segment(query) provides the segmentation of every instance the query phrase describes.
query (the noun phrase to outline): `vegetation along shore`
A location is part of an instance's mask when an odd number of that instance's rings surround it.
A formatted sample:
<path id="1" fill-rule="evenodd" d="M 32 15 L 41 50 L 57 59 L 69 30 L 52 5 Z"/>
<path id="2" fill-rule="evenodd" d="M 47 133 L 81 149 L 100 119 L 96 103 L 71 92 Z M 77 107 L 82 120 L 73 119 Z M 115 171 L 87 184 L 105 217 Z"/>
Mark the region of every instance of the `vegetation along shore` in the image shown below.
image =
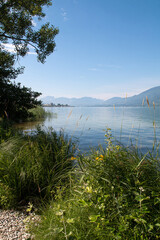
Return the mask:
<path id="1" fill-rule="evenodd" d="M 46 132 L 39 128 L 32 134 L 26 135 L 11 128 L 5 128 L 1 126 L 0 163 L 0 205 L 2 209 L 27 209 L 28 212 L 34 212 L 40 217 L 29 221 L 28 226 L 28 230 L 34 239 L 124 239 L 159 239 L 160 235 L 160 162 L 158 151 L 156 155 L 151 152 L 142 155 L 136 148 L 126 148 L 120 145 L 114 145 L 112 142 L 112 137 L 110 129 L 106 129 L 106 148 L 93 149 L 87 154 L 77 152 L 76 144 L 66 137 L 63 132 L 56 133 L 51 129 Z"/>
<path id="2" fill-rule="evenodd" d="M 54 50 L 56 45 L 54 39 L 60 30 L 49 23 L 39 24 L 41 20 L 46 20 L 43 8 L 52 5 L 52 0 L 43 0 L 39 1 L 33 0 L 22 1 L 10 0 L 1 0 L 0 5 L 0 215 L 0 238 L 6 240 L 12 239 L 53 240 L 97 240 L 112 239 L 119 240 L 160 239 L 160 159 L 158 146 L 152 151 L 143 154 L 134 146 L 126 147 L 113 142 L 111 129 L 107 128 L 105 135 L 105 147 L 99 146 L 86 153 L 79 152 L 77 143 L 67 136 L 63 130 L 56 132 L 51 128 L 45 130 L 40 127 L 33 131 L 26 132 L 15 128 L 14 123 L 43 119 L 50 114 L 42 108 L 42 102 L 37 98 L 42 94 L 13 81 L 24 71 L 24 67 L 17 65 L 18 60 L 28 54 L 36 55 L 39 62 L 44 63 L 46 59 Z M 141 104 L 143 93 L 127 100 L 130 101 L 135 100 L 134 104 Z M 126 103 L 126 99 L 113 99 L 108 105 L 119 102 Z M 159 106 L 159 94 L 156 100 L 152 105 L 154 109 Z M 65 21 L 69 20 L 64 9 L 60 8 Z M 145 98 L 144 106 L 150 106 L 149 99 Z M 53 107 L 64 106 L 64 102 L 57 105 L 51 101 Z M 155 91 L 159 93 L 160 87 L 152 89 L 148 93 Z M 76 105 L 71 102 L 66 102 L 65 107 Z M 6 44 L 12 47 L 12 51 L 7 51 Z M 74 64 L 69 64 L 74 70 Z M 81 99 L 83 105 L 86 99 Z M 81 81 L 86 77 L 80 76 Z M 23 225 L 24 220 L 27 230 Z M 73 4 L 79 4 L 77 0 Z"/>

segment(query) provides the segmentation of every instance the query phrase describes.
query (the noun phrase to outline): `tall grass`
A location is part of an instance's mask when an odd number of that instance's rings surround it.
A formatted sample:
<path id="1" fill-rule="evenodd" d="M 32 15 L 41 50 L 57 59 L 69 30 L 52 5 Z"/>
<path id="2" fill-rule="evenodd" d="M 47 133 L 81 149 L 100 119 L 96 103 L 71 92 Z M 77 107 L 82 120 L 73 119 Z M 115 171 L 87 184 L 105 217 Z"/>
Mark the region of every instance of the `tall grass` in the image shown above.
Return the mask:
<path id="1" fill-rule="evenodd" d="M 33 108 L 29 110 L 30 116 L 28 119 L 28 121 L 35 121 L 43 119 L 47 117 L 51 117 L 52 113 L 45 110 L 43 107 L 39 106 L 35 108 Z"/>
<path id="2" fill-rule="evenodd" d="M 82 155 L 78 158 L 79 167 L 75 169 L 75 178 L 71 183 L 71 187 L 65 199 L 61 198 L 61 192 L 56 202 L 52 202 L 42 214 L 41 220 L 35 228 L 32 224 L 32 233 L 34 233 L 34 239 L 45 240 L 57 240 L 64 239 L 68 240 L 75 239 L 84 239 L 88 240 L 93 239 L 99 240 L 110 239 L 160 239 L 160 163 L 159 155 L 153 157 L 151 153 L 143 155 L 138 153 L 135 149 L 124 148 L 118 145 L 113 145 L 110 132 L 107 132 L 107 145 L 106 149 L 93 150 L 88 156 Z"/>
<path id="3" fill-rule="evenodd" d="M 0 205 L 3 207 L 14 206 L 18 204 L 27 204 L 28 201 L 32 201 L 47 200 L 54 196 L 57 188 L 62 186 L 66 184 L 69 180 L 69 173 L 73 167 L 71 159 L 75 151 L 75 145 L 66 137 L 62 131 L 58 134 L 52 130 L 45 132 L 39 128 L 34 134 L 23 136 L 25 135 L 11 137 L 0 145 Z M 8 191 L 4 191 L 5 188 Z"/>
<path id="4" fill-rule="evenodd" d="M 12 126 L 12 123 L 9 121 L 5 121 L 7 120 L 0 119 L 0 144 L 8 139 L 13 136 L 16 136 L 21 135 L 21 131 L 19 130 L 20 131 L 15 130 Z"/>

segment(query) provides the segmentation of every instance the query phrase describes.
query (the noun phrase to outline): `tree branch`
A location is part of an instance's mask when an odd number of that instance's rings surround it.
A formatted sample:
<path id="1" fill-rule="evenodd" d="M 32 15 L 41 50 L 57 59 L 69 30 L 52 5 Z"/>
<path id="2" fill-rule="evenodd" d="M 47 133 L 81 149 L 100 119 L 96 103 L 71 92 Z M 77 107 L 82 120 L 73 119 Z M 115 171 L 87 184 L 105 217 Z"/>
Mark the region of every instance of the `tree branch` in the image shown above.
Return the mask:
<path id="1" fill-rule="evenodd" d="M 4 34 L 0 34 L 0 37 L 3 37 L 14 40 L 22 41 L 28 44 L 34 48 L 34 49 L 38 51 L 38 49 L 34 44 L 30 43 L 27 39 L 19 38 L 11 36 L 9 36 L 3 33 Z"/>

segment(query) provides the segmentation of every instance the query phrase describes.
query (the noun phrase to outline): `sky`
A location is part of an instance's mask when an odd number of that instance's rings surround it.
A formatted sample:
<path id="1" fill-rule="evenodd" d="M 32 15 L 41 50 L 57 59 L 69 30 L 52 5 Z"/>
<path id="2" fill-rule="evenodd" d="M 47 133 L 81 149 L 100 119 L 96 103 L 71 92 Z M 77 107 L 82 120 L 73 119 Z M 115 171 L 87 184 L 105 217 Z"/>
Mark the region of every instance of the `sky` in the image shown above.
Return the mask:
<path id="1" fill-rule="evenodd" d="M 18 62 L 18 66 L 25 66 L 25 70 L 23 75 L 19 75 L 17 81 L 24 85 L 42 93 L 42 97 L 48 96 L 61 97 L 93 97 L 107 100 L 112 97 L 119 97 L 132 96 L 152 87 L 160 86 L 160 0 L 69 0 L 54 0 L 52 6 L 44 9 L 46 17 L 41 23 L 48 22 L 59 28 L 59 33 L 55 38 L 56 46 L 55 50 L 46 60 L 45 65 L 37 62 L 35 54 L 29 54 Z M 40 22 L 34 19 L 35 29 L 40 26 Z"/>

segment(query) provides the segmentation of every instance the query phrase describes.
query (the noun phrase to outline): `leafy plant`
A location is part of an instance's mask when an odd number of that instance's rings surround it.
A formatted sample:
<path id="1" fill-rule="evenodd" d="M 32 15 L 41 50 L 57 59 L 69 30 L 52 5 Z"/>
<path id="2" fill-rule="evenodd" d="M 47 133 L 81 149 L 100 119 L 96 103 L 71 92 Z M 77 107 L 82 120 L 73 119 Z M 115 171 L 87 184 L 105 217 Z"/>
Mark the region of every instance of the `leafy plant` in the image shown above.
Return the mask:
<path id="1" fill-rule="evenodd" d="M 64 200 L 59 193 L 57 202 L 52 202 L 42 214 L 41 220 L 35 228 L 33 222 L 32 231 L 35 235 L 35 239 L 45 239 L 50 240 L 54 239 L 58 240 L 63 239 L 95 239 L 99 240 L 106 239 L 159 239 L 160 235 L 160 168 L 159 157 L 153 157 L 151 153 L 143 155 L 139 154 L 133 149 L 128 149 L 118 145 L 113 144 L 110 130 L 106 133 L 107 139 L 107 145 L 106 149 L 93 150 L 88 156 L 80 155 L 78 161 L 80 167 L 75 169 L 75 178 L 72 183 L 69 191 Z"/>

